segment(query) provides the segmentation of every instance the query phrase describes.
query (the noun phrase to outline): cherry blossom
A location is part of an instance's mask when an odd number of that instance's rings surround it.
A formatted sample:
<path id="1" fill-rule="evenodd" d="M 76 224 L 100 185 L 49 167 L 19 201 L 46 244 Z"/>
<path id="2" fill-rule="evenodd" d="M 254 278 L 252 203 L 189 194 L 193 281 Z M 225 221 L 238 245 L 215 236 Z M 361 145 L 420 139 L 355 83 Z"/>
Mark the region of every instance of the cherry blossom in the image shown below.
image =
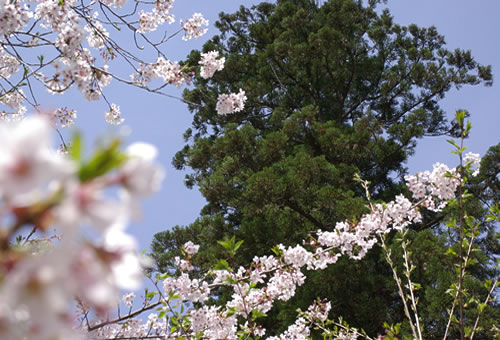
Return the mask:
<path id="1" fill-rule="evenodd" d="M 473 176 L 477 176 L 479 174 L 479 170 L 481 158 L 479 154 L 475 153 L 469 152 L 465 155 L 464 160 L 465 166 L 470 168 L 472 170 L 472 174 Z"/>
<path id="2" fill-rule="evenodd" d="M 11 1 L 7 0 L 0 0 L 0 35 L 4 36 L 8 36 L 12 32 L 20 30 L 23 26 L 27 24 L 30 19 L 33 15 L 26 4 L 22 4 L 18 2 L 11 3 Z"/>
<path id="3" fill-rule="evenodd" d="M 18 89 L 17 91 L 7 92 L 3 94 L 2 99 L 2 104 L 7 106 L 13 110 L 10 115 L 6 115 L 5 120 L 12 120 L 17 121 L 23 118 L 27 108 L 23 105 L 25 97 L 22 89 Z"/>
<path id="4" fill-rule="evenodd" d="M 4 124 L 0 126 L 0 195 L 5 199 L 9 200 L 26 199 L 27 195 L 37 192 L 48 184 L 50 180 L 57 179 L 62 179 L 66 177 L 72 172 L 73 168 L 72 164 L 66 160 L 62 158 L 49 148 L 51 141 L 51 132 L 48 120 L 39 116 L 21 123 L 11 123 L 8 127 Z"/>
<path id="5" fill-rule="evenodd" d="M 61 185 L 64 191 L 64 200 L 54 211 L 57 220 L 66 233 L 77 228 L 80 224 L 89 225 L 100 231 L 104 231 L 114 225 L 119 225 L 127 222 L 130 218 L 127 206 L 118 201 L 114 201 L 106 199 L 103 191 L 104 188 L 98 182 L 82 183 L 74 179 L 71 179 Z"/>
<path id="6" fill-rule="evenodd" d="M 208 28 L 202 28 L 202 26 L 208 26 L 209 22 L 205 19 L 201 13 L 196 13 L 184 23 L 180 22 L 182 26 L 185 31 L 185 33 L 182 39 L 185 40 L 189 40 L 194 38 L 198 38 L 202 36 L 207 32 Z"/>
<path id="7" fill-rule="evenodd" d="M 20 65 L 17 59 L 13 56 L 4 52 L 3 48 L 0 48 L 0 66 L 1 64 L 0 71 L 0 77 L 7 79 L 9 78 L 19 70 L 19 65 Z"/>
<path id="8" fill-rule="evenodd" d="M 121 114 L 120 107 L 115 104 L 111 104 L 110 110 L 105 113 L 105 118 L 108 123 L 114 125 L 119 125 L 123 123 L 125 119 L 121 117 Z"/>
<path id="9" fill-rule="evenodd" d="M 158 166 L 155 162 L 157 151 L 155 147 L 149 144 L 143 143 L 134 143 L 127 148 L 126 153 L 128 159 L 119 172 L 119 180 L 123 187 L 121 194 L 123 200 L 128 210 L 133 217 L 140 217 L 139 199 L 149 196 L 158 191 L 165 176 L 163 169 Z"/>
<path id="10" fill-rule="evenodd" d="M 62 108 L 59 108 L 54 111 L 53 116 L 62 127 L 67 127 L 73 125 L 77 117 L 77 115 L 76 110 L 73 109 L 71 110 L 66 107 Z"/>
<path id="11" fill-rule="evenodd" d="M 170 13 L 173 6 L 174 0 L 161 0 L 155 2 L 155 8 L 150 12 L 140 11 L 139 15 L 140 17 L 139 22 L 139 26 L 137 32 L 144 33 L 154 31 L 161 25 L 166 21 L 170 24 L 176 21 L 174 15 Z"/>
<path id="12" fill-rule="evenodd" d="M 183 248 L 188 255 L 193 255 L 197 253 L 199 249 L 199 245 L 196 245 L 194 244 L 190 241 L 189 241 L 184 244 Z"/>
<path id="13" fill-rule="evenodd" d="M 122 297 L 122 299 L 126 306 L 131 307 L 132 307 L 133 303 L 134 300 L 136 296 L 135 293 L 131 292 Z"/>
<path id="14" fill-rule="evenodd" d="M 90 33 L 87 38 L 88 44 L 92 47 L 96 49 L 100 49 L 105 47 L 109 33 L 102 24 L 98 21 L 93 21 L 92 23 L 85 26 L 85 31 Z M 94 18 L 97 18 L 99 12 L 95 12 Z"/>
<path id="15" fill-rule="evenodd" d="M 131 157 L 124 164 L 124 172 L 100 173 L 83 181 L 79 176 L 77 162 L 51 149 L 51 122 L 47 116 L 37 115 L 18 123 L 0 124 L 0 199 L 3 204 L 5 214 L 10 214 L 0 236 L 2 259 L 0 263 L 0 324 L 3 339 L 81 339 L 85 334 L 75 328 L 72 300 L 76 297 L 82 306 L 90 306 L 99 314 L 118 304 L 120 289 L 136 289 L 142 280 L 144 263 L 136 252 L 136 240 L 125 232 L 128 215 L 125 201 L 119 197 L 114 199 L 102 193 L 110 186 L 119 185 L 132 196 L 141 197 L 159 189 L 162 175 L 143 178 L 145 174 L 162 173 L 154 162 L 156 152 L 154 148 L 145 144 L 131 146 L 128 152 Z M 31 249 L 26 242 L 11 248 L 10 240 L 24 226 L 33 228 L 43 235 L 54 227 L 63 235 L 39 249 Z M 94 226 L 98 236 L 90 239 L 86 230 L 89 225 Z M 133 295 L 129 295 L 125 302 L 130 305 Z M 123 178 L 126 173 L 126 183 L 115 178 Z"/>
<path id="16" fill-rule="evenodd" d="M 219 55 L 219 51 L 209 51 L 211 52 L 201 54 L 201 59 L 199 63 L 202 66 L 200 70 L 200 76 L 205 79 L 208 79 L 212 77 L 216 71 L 221 71 L 224 66 L 225 58 L 216 59 Z"/>
<path id="17" fill-rule="evenodd" d="M 103 89 L 110 84 L 111 80 L 145 89 L 150 92 L 165 94 L 164 86 L 148 87 L 153 78 L 161 78 L 165 85 L 170 84 L 179 87 L 189 82 L 192 74 L 188 72 L 175 61 L 168 60 L 163 46 L 173 36 L 184 33 L 182 39 L 187 40 L 200 37 L 207 32 L 208 21 L 199 13 L 195 13 L 191 18 L 180 22 L 181 30 L 170 33 L 159 40 L 154 36 L 146 36 L 158 30 L 166 23 L 175 23 L 174 0 L 160 0 L 152 2 L 134 2 L 137 7 L 132 13 L 123 8 L 128 0 L 108 0 L 94 1 L 58 0 L 20 1 L 1 0 L 0 15 L 0 79 L 3 90 L 0 94 L 0 101 L 6 108 L 0 108 L 0 117 L 4 120 L 20 120 L 27 110 L 26 105 L 31 106 L 36 112 L 39 108 L 36 91 L 23 91 L 24 85 L 33 88 L 33 82 L 40 82 L 51 94 L 62 94 L 76 86 L 86 100 L 93 101 L 101 100 L 105 95 Z M 119 58 L 122 63 L 131 66 L 134 71 L 130 81 L 120 74 L 120 68 L 111 68 L 109 61 Z M 111 124 L 119 124 L 123 122 L 118 105 L 110 104 L 111 108 L 105 114 L 106 121 Z M 126 50 L 116 42 L 124 38 L 136 41 L 136 50 Z M 203 68 L 205 78 L 208 72 L 212 73 L 223 68 L 220 60 Z M 152 49 L 157 52 L 157 61 L 152 61 L 142 54 Z M 60 126 L 64 127 L 69 126 L 70 120 Z"/>
<path id="18" fill-rule="evenodd" d="M 298 318 L 293 325 L 289 326 L 289 327 L 284 333 L 277 337 L 270 337 L 269 340 L 307 340 L 310 334 L 310 330 L 307 324 L 307 321 L 303 318 Z"/>
<path id="19" fill-rule="evenodd" d="M 236 112 L 242 111 L 247 98 L 244 91 L 241 88 L 238 93 L 224 94 L 219 95 L 216 106 L 216 110 L 219 115 L 224 115 Z"/>

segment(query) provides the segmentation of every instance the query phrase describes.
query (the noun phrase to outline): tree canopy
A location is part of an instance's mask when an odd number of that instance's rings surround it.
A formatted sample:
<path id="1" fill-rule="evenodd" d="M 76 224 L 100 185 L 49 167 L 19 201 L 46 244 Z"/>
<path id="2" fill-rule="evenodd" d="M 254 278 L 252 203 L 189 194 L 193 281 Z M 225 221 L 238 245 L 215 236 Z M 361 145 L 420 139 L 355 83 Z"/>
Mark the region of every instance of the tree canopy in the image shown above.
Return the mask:
<path id="1" fill-rule="evenodd" d="M 311 0 L 280 0 L 275 3 L 263 2 L 251 8 L 242 7 L 234 14 L 222 13 L 216 25 L 220 32 L 204 45 L 203 52 L 216 50 L 226 58 L 225 68 L 211 79 L 194 78 L 194 89 L 185 90 L 184 97 L 194 115 L 192 127 L 185 132 L 186 146 L 176 154 L 172 164 L 178 169 L 190 169 L 185 181 L 188 187 L 198 187 L 207 201 L 198 219 L 188 226 L 178 226 L 155 235 L 152 248 L 158 271 L 169 271 L 184 242 L 191 240 L 201 245 L 199 259 L 201 273 L 209 269 L 225 251 L 216 241 L 234 237 L 244 241 L 237 254 L 231 258 L 233 266 L 249 264 L 254 255 L 265 255 L 275 244 L 295 245 L 317 229 L 332 230 L 338 221 L 357 218 L 366 211 L 364 191 L 353 178 L 356 174 L 371 182 L 371 194 L 374 199 L 388 199 L 405 190 L 401 183 L 406 171 L 405 162 L 414 151 L 418 139 L 427 136 L 455 134 L 454 122 L 449 122 L 439 102 L 453 86 L 492 84 L 491 69 L 476 62 L 469 51 L 446 49 L 445 40 L 434 27 L 402 26 L 395 23 L 388 10 L 377 8 L 379 1 L 331 0 L 320 4 Z M 266 328 L 276 334 L 296 318 L 296 306 L 305 308 L 315 296 L 332 299 L 332 315 L 343 316 L 354 326 L 362 327 L 370 334 L 381 332 L 384 321 L 399 322 L 402 313 L 390 271 L 380 254 L 375 249 L 362 261 L 342 260 L 327 270 L 311 274 L 307 287 L 302 287 L 292 301 L 275 307 Z M 416 249 L 427 251 L 434 249 L 429 264 L 442 261 L 440 253 L 445 245 L 439 233 L 427 228 L 439 225 L 440 217 L 431 216 L 419 228 L 426 232 L 415 234 Z M 221 93 L 237 92 L 241 87 L 248 97 L 244 110 L 226 115 L 216 114 L 216 99 Z M 192 51 L 185 62 L 187 68 L 197 65 L 201 51 Z M 441 306 L 434 306 L 425 314 L 431 319 L 441 312 Z M 221 291 L 218 300 L 223 301 L 227 292 Z"/>

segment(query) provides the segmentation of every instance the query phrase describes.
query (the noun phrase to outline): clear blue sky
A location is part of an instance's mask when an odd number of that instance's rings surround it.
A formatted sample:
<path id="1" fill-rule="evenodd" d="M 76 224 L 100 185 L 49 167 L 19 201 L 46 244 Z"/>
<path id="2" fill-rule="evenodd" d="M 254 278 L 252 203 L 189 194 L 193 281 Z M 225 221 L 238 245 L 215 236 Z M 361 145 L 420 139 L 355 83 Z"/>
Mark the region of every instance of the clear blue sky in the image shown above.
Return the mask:
<path id="1" fill-rule="evenodd" d="M 130 226 L 130 232 L 138 238 L 141 249 L 148 248 L 154 234 L 178 224 L 182 225 L 189 224 L 197 217 L 204 201 L 197 190 L 189 190 L 183 185 L 184 174 L 171 166 L 171 158 L 183 145 L 182 134 L 190 125 L 192 117 L 183 103 L 177 100 L 151 94 L 126 86 L 114 84 L 107 89 L 107 95 L 110 101 L 120 104 L 125 123 L 132 131 L 127 142 L 143 141 L 155 144 L 159 149 L 161 162 L 166 170 L 167 175 L 161 192 L 145 202 L 143 220 Z M 401 0 L 390 0 L 386 5 L 391 11 L 397 23 L 406 24 L 414 23 L 420 26 L 436 26 L 439 33 L 445 36 L 449 49 L 459 48 L 470 49 L 481 64 L 492 64 L 494 76 L 500 69 L 500 43 L 499 39 L 500 25 L 500 0 L 467 1 L 463 0 L 421 0 L 417 1 Z M 484 154 L 488 147 L 500 142 L 500 106 L 498 101 L 500 85 L 496 83 L 492 88 L 478 87 L 465 87 L 459 91 L 452 90 L 441 103 L 452 118 L 456 109 L 468 109 L 472 115 L 473 132 L 469 141 L 470 151 Z M 217 31 L 212 26 L 220 11 L 233 12 L 241 5 L 249 6 L 261 1 L 225 0 L 214 1 L 190 0 L 177 0 L 174 11 L 177 18 L 188 18 L 195 12 L 201 12 L 210 22 L 209 33 L 202 39 L 185 42 L 178 37 L 170 41 L 166 51 L 169 58 L 173 60 L 181 59 L 192 49 L 201 47 L 202 43 Z M 78 109 L 77 125 L 89 141 L 116 130 L 105 123 L 103 113 L 106 109 L 104 103 L 87 103 L 78 94 L 70 95 L 72 107 Z M 430 169 L 433 163 L 439 161 L 455 166 L 456 160 L 449 153 L 451 149 L 443 138 L 428 138 L 420 142 L 416 154 L 408 163 L 411 172 Z M 64 97 L 56 98 L 47 95 L 40 99 L 41 103 L 50 104 L 61 101 Z M 179 90 L 172 88 L 168 92 L 174 95 L 181 95 Z"/>

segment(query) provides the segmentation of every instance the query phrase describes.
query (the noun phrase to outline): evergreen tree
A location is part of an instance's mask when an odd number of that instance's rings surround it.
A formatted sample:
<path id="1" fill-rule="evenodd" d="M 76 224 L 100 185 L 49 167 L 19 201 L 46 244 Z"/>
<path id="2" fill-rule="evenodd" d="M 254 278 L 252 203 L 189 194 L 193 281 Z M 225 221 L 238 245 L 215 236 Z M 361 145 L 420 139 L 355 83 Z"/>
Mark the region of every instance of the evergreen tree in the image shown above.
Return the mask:
<path id="1" fill-rule="evenodd" d="M 279 243 L 291 245 L 306 239 L 309 233 L 319 229 L 332 230 L 337 221 L 359 217 L 365 210 L 364 190 L 352 179 L 358 173 L 371 182 L 372 198 L 389 199 L 403 190 L 401 180 L 406 172 L 405 161 L 413 153 L 417 140 L 423 136 L 453 134 L 454 128 L 439 105 L 439 101 L 451 87 L 492 83 L 491 67 L 478 64 L 467 50 L 447 51 L 443 37 L 433 28 L 396 25 L 388 10 L 375 10 L 380 1 L 339 0 L 324 1 L 322 5 L 312 0 L 279 0 L 275 3 L 263 2 L 251 8 L 242 7 L 234 14 L 221 14 L 216 26 L 222 32 L 204 45 L 203 52 L 218 50 L 226 59 L 225 68 L 208 81 L 198 76 L 194 81 L 194 89 L 184 91 L 184 97 L 194 115 L 192 128 L 185 132 L 186 145 L 172 160 L 176 168 L 193 170 L 186 178 L 187 187 L 198 186 L 207 202 L 198 219 L 191 224 L 156 234 L 151 248 L 160 273 L 170 270 L 182 244 L 190 239 L 201 245 L 199 273 L 205 272 L 219 258 L 227 256 L 217 241 L 234 236 L 245 243 L 231 260 L 233 264 L 250 264 L 253 256 L 268 254 L 273 246 Z M 276 333 L 287 327 L 296 317 L 295 307 L 306 308 L 316 296 L 332 300 L 332 316 L 343 316 L 353 326 L 362 327 L 370 334 L 381 333 L 383 321 L 400 322 L 403 315 L 390 270 L 375 248 L 363 261 L 356 262 L 343 259 L 325 271 L 312 274 L 293 300 L 275 307 L 266 324 L 269 333 Z M 244 111 L 227 115 L 218 115 L 215 110 L 217 95 L 237 91 L 240 87 L 248 97 Z M 427 232 L 437 253 L 446 246 L 436 232 Z M 186 62 L 188 66 L 198 65 L 200 51 L 192 51 Z M 439 225 L 440 217 L 432 216 L 420 228 L 424 229 Z M 221 289 L 218 301 L 224 301 L 226 292 Z"/>

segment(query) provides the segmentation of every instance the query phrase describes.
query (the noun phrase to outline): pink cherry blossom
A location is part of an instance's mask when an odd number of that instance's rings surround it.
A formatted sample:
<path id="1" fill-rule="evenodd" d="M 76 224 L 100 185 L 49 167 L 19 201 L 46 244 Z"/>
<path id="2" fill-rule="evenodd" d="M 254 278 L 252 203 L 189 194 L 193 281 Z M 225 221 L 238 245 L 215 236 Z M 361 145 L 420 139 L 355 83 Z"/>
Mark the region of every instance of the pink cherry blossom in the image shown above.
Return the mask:
<path id="1" fill-rule="evenodd" d="M 216 59 L 219 55 L 219 51 L 209 51 L 211 52 L 201 54 L 201 59 L 199 63 L 202 66 L 200 70 L 200 76 L 205 79 L 208 79 L 212 77 L 216 71 L 221 71 L 224 67 L 225 58 Z"/>
<path id="2" fill-rule="evenodd" d="M 242 111 L 247 98 L 244 91 L 241 88 L 238 93 L 224 94 L 219 95 L 216 106 L 216 110 L 219 115 L 224 115 L 236 112 Z"/>
<path id="3" fill-rule="evenodd" d="M 201 13 L 196 13 L 184 23 L 180 22 L 182 26 L 185 31 L 185 33 L 182 39 L 185 40 L 189 40 L 194 38 L 198 38 L 202 36 L 207 32 L 207 28 L 202 28 L 202 26 L 208 26 L 209 22 L 205 19 Z"/>
<path id="4" fill-rule="evenodd" d="M 121 113 L 120 108 L 119 106 L 115 104 L 111 104 L 110 110 L 105 113 L 105 118 L 108 123 L 114 125 L 119 125 L 123 123 L 125 119 L 121 117 Z"/>

